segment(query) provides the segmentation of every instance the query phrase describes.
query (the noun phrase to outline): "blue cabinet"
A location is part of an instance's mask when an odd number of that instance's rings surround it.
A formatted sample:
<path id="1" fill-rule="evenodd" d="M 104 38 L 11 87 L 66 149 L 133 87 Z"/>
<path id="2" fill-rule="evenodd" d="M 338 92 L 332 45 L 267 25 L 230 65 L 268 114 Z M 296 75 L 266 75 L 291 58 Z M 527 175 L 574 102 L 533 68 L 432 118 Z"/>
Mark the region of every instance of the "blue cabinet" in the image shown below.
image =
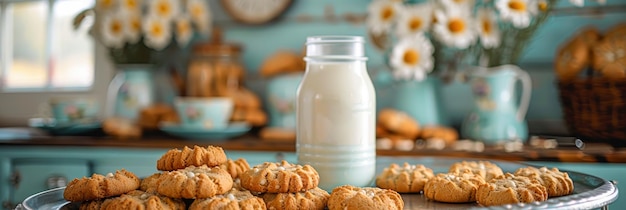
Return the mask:
<path id="1" fill-rule="evenodd" d="M 10 194 L 10 202 L 15 203 L 20 202 L 35 192 L 64 186 L 70 181 L 75 178 L 80 178 L 89 174 L 89 167 L 88 162 L 84 160 L 66 159 L 15 159 L 12 164 L 11 178 L 12 180 Z"/>

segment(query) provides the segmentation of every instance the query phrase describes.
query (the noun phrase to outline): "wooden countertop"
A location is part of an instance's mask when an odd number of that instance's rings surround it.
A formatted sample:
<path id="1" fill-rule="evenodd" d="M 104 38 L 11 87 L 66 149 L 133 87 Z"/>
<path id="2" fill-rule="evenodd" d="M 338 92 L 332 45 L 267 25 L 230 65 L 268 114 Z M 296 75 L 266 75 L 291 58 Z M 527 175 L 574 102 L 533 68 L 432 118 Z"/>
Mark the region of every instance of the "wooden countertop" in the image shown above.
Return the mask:
<path id="1" fill-rule="evenodd" d="M 213 145 L 220 146 L 227 150 L 295 152 L 295 142 L 268 141 L 259 139 L 252 135 L 248 135 L 234 139 L 222 141 L 206 141 L 178 139 L 167 137 L 148 138 L 135 140 L 119 140 L 108 137 L 82 137 L 74 136 L 52 137 L 39 137 L 28 139 L 22 139 L 0 140 L 0 147 L 7 146 L 40 146 L 59 147 L 70 146 L 93 147 L 136 148 L 181 148 L 185 146 L 202 145 Z M 525 145 L 521 151 L 511 152 L 507 152 L 502 149 L 497 148 L 487 147 L 481 152 L 459 151 L 451 149 L 436 150 L 428 149 L 415 149 L 410 151 L 388 150 L 377 150 L 377 155 L 388 156 L 435 156 L 479 158 L 518 161 L 544 161 L 567 162 L 593 162 L 626 163 L 626 148 L 614 147 L 608 144 L 600 143 L 587 143 L 584 149 L 579 149 L 575 147 L 568 147 L 552 149 L 547 149 L 535 148 Z"/>

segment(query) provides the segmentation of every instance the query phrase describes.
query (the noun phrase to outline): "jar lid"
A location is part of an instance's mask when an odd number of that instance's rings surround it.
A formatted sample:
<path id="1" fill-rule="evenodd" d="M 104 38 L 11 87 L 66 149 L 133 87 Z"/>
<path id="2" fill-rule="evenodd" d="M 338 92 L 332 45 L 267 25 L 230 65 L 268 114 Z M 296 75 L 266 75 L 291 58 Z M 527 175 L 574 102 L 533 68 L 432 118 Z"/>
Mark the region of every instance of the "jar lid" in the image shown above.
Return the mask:
<path id="1" fill-rule="evenodd" d="M 360 36 L 314 36 L 310 37 L 307 37 L 306 46 L 306 57 L 330 57 L 341 58 L 362 59 L 366 59 L 364 52 L 364 38 Z"/>
<path id="2" fill-rule="evenodd" d="M 195 44 L 192 48 L 192 52 L 197 55 L 223 56 L 236 55 L 240 53 L 242 48 L 239 44 L 231 43 L 222 43 L 222 34 L 221 29 L 215 27 L 212 31 L 212 38 L 207 42 L 203 42 Z"/>

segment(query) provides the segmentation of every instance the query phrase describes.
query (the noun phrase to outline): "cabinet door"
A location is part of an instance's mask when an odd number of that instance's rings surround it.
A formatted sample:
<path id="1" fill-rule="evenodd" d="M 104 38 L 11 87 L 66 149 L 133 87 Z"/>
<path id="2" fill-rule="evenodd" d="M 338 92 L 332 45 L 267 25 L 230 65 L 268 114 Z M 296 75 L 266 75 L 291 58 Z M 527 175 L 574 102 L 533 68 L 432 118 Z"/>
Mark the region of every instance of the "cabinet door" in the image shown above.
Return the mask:
<path id="1" fill-rule="evenodd" d="M 124 169 L 128 171 L 133 172 L 137 177 L 142 178 L 149 176 L 157 172 L 156 163 L 158 158 L 154 157 L 129 157 L 122 155 L 116 158 L 110 158 L 94 160 L 94 166 L 93 164 L 94 173 L 102 174 L 113 173 L 118 170 Z"/>
<path id="2" fill-rule="evenodd" d="M 33 194 L 49 189 L 67 185 L 73 178 L 81 178 L 85 176 L 90 176 L 90 171 L 88 161 L 84 160 L 50 159 L 18 159 L 13 162 L 12 173 L 16 180 L 13 187 L 11 187 L 11 202 L 15 204 L 22 202 L 27 197 Z"/>

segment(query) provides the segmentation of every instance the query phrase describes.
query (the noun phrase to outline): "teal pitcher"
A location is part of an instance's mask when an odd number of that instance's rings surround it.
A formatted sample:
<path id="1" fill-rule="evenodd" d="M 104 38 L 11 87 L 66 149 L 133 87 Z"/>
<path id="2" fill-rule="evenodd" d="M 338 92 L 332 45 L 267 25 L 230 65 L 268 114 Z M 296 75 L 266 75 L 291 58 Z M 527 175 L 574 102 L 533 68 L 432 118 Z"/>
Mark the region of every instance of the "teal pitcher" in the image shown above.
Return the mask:
<path id="1" fill-rule="evenodd" d="M 154 103 L 156 98 L 153 74 L 153 68 L 151 65 L 137 64 L 127 64 L 123 65 L 118 65 L 118 71 L 109 85 L 107 100 L 108 100 L 108 115 L 122 117 L 133 120 L 137 120 L 139 114 L 142 109 Z"/>
<path id="2" fill-rule="evenodd" d="M 481 141 L 488 145 L 494 145 L 503 143 L 507 141 L 516 140 L 526 141 L 528 137 L 528 131 L 525 116 L 528 108 L 531 91 L 531 80 L 528 74 L 517 66 L 513 65 L 504 65 L 490 68 L 480 67 L 476 67 L 469 74 L 469 80 L 474 98 L 473 109 L 463 122 L 461 132 L 462 136 L 466 138 Z M 517 96 L 516 83 L 519 79 L 522 85 L 521 96 L 518 103 Z"/>

